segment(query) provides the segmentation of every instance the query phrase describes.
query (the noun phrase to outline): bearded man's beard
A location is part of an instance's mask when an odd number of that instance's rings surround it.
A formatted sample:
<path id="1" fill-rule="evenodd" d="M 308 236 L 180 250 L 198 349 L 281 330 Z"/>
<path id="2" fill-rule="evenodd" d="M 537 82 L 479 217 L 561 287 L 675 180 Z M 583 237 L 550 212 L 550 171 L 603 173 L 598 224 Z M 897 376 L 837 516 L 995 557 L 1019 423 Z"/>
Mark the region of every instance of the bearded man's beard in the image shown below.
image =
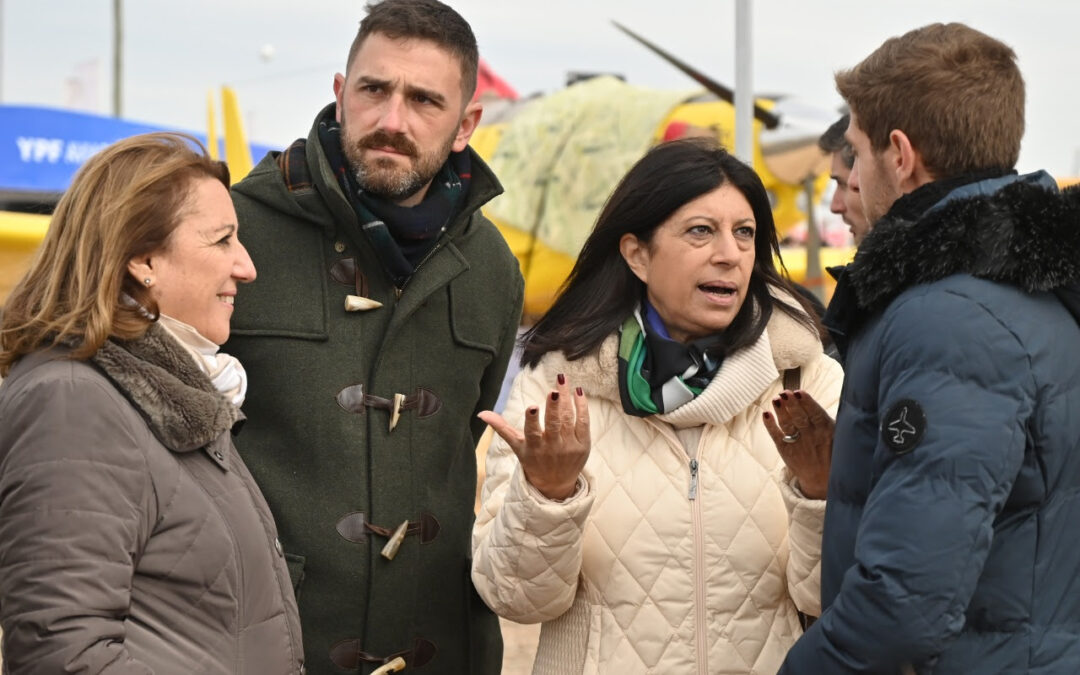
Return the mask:
<path id="1" fill-rule="evenodd" d="M 452 136 L 438 149 L 429 153 L 421 153 L 415 144 L 403 134 L 392 134 L 381 130 L 377 130 L 355 142 L 350 142 L 343 119 L 341 137 L 344 154 L 360 188 L 366 192 L 396 202 L 403 201 L 414 195 L 428 184 L 440 170 L 450 154 L 456 134 Z M 390 148 L 408 158 L 411 166 L 403 166 L 388 157 L 365 158 L 363 150 L 370 148 Z"/>

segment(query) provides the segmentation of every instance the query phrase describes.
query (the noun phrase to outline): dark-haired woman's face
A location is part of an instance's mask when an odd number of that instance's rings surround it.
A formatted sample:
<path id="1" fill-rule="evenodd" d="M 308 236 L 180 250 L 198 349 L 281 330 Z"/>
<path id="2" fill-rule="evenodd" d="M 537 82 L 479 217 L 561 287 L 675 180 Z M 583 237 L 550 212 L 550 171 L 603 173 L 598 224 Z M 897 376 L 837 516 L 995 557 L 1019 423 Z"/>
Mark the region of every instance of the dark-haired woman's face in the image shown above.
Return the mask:
<path id="1" fill-rule="evenodd" d="M 734 187 L 727 183 L 689 202 L 675 212 L 655 230 L 651 241 L 646 243 L 631 234 L 623 235 L 621 252 L 634 273 L 647 286 L 647 297 L 664 322 L 672 338 L 684 342 L 721 332 L 732 323 L 746 299 L 755 260 L 755 235 L 757 226 L 749 201 Z"/>

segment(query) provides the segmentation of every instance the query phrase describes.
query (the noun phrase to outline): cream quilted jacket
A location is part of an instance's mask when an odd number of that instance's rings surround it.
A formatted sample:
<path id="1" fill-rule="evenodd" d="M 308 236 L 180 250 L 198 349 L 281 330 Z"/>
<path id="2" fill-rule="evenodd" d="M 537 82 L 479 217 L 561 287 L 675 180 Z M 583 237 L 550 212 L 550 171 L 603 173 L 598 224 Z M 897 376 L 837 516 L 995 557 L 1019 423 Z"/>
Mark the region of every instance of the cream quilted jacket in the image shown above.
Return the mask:
<path id="1" fill-rule="evenodd" d="M 543 402 L 560 372 L 589 396 L 593 448 L 576 495 L 561 503 L 547 500 L 524 480 L 515 455 L 497 436 L 489 449 L 481 509 L 473 532 L 473 582 L 488 605 L 501 616 L 523 623 L 543 622 L 534 674 L 631 673 L 775 673 L 800 632 L 797 611 L 819 614 L 819 560 L 824 501 L 806 500 L 792 484 L 760 417 L 781 389 L 781 371 L 801 366 L 801 386 L 834 416 L 843 377 L 838 363 L 823 355 L 816 337 L 782 313 L 776 311 L 756 344 L 728 357 L 700 397 L 667 414 L 643 419 L 627 415 L 621 409 L 616 379 L 616 336 L 608 338 L 597 353 L 571 363 L 555 352 L 517 377 L 504 417 L 520 428 L 526 406 Z M 703 425 L 693 488 L 692 461 L 674 429 Z"/>

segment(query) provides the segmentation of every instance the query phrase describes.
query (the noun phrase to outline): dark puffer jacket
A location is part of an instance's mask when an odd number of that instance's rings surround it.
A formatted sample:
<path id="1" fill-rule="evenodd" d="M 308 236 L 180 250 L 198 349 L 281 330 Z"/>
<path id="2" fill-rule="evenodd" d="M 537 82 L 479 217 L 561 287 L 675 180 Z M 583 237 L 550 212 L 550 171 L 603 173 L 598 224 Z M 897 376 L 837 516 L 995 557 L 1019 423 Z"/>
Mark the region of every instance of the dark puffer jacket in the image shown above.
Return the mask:
<path id="1" fill-rule="evenodd" d="M 0 608 L 5 673 L 95 673 L 273 675 L 303 672 L 299 618 L 285 563 L 268 506 L 231 443 L 230 432 L 240 413 L 223 398 L 177 342 L 155 323 L 144 338 L 122 345 L 109 341 L 89 363 L 61 358 L 64 354 L 39 352 L 20 359 L 0 389 Z"/>
<path id="2" fill-rule="evenodd" d="M 823 546 L 823 615 L 790 652 L 781 673 L 941 673 L 1080 673 L 1080 548 L 1075 543 L 1080 506 L 1080 329 L 1066 305 L 1068 285 L 1080 277 L 1080 191 L 1059 194 L 1042 181 L 1015 177 L 990 195 L 966 185 L 967 198 L 950 198 L 912 217 L 903 197 L 875 227 L 844 274 L 828 318 L 844 353 L 846 377 L 837 423 Z"/>

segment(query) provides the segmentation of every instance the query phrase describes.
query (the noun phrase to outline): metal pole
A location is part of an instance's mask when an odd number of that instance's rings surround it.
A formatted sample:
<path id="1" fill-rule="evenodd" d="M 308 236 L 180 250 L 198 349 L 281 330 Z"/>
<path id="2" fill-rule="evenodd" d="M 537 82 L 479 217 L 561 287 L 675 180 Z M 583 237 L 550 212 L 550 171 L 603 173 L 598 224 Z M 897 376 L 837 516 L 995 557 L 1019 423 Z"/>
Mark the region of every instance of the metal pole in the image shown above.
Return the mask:
<path id="1" fill-rule="evenodd" d="M 806 206 L 807 222 L 806 259 L 804 286 L 823 302 L 825 301 L 822 270 L 820 257 L 821 243 L 820 234 L 814 218 L 814 185 L 815 177 L 812 175 L 804 180 L 804 185 L 807 207 Z"/>
<path id="2" fill-rule="evenodd" d="M 735 155 L 747 164 L 753 165 L 753 104 L 754 100 L 752 80 L 752 43 L 751 0 L 736 0 L 735 41 L 735 65 L 736 69 L 735 82 Z"/>
<path id="3" fill-rule="evenodd" d="M 113 0 L 113 17 L 114 25 L 113 48 L 113 115 L 118 118 L 122 116 L 122 52 L 123 36 L 122 13 L 122 0 Z"/>

